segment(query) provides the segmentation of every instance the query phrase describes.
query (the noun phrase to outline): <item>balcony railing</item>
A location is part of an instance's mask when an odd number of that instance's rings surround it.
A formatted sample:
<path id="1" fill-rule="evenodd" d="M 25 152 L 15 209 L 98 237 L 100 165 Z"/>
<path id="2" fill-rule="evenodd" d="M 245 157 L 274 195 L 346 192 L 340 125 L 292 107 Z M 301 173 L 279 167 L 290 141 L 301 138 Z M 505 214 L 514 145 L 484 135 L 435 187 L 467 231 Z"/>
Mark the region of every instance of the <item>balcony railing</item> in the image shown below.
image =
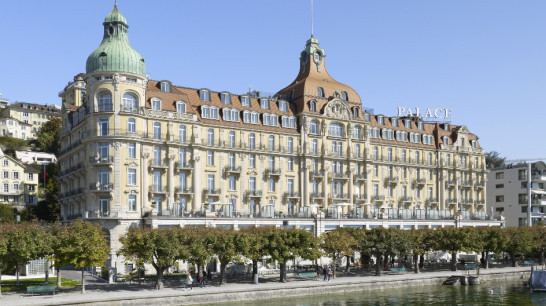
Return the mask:
<path id="1" fill-rule="evenodd" d="M 320 192 L 312 192 L 311 195 L 312 198 L 324 198 L 324 193 Z"/>
<path id="2" fill-rule="evenodd" d="M 460 202 L 462 204 L 468 205 L 469 204 L 473 204 L 474 202 L 474 200 L 470 198 L 466 198 L 468 199 L 461 199 Z"/>
<path id="3" fill-rule="evenodd" d="M 248 190 L 247 192 L 246 190 L 246 195 L 249 197 L 262 197 L 263 194 L 261 190 Z"/>
<path id="4" fill-rule="evenodd" d="M 446 198 L 446 203 L 449 204 L 456 204 L 457 202 L 457 200 L 456 199 L 448 198 L 447 200 Z"/>
<path id="5" fill-rule="evenodd" d="M 387 177 L 386 179 L 385 177 L 385 182 L 389 184 L 397 184 L 399 182 L 399 178 L 397 177 Z"/>
<path id="6" fill-rule="evenodd" d="M 457 180 L 453 179 L 455 180 L 449 180 L 446 182 L 448 186 L 455 186 L 457 184 Z"/>
<path id="7" fill-rule="evenodd" d="M 467 180 L 465 181 L 461 181 L 461 186 L 466 187 L 472 187 L 473 185 L 473 181 L 471 180 Z"/>
<path id="8" fill-rule="evenodd" d="M 214 196 L 219 196 L 221 194 L 221 190 L 219 189 L 213 189 L 205 188 L 203 191 L 205 195 Z"/>
<path id="9" fill-rule="evenodd" d="M 165 186 L 158 185 L 152 184 L 154 185 L 149 186 L 149 191 L 153 193 L 168 193 L 168 188 Z"/>
<path id="10" fill-rule="evenodd" d="M 353 197 L 356 201 L 365 201 L 367 199 L 367 195 L 365 194 L 354 194 Z"/>
<path id="11" fill-rule="evenodd" d="M 109 164 L 113 163 L 113 156 L 103 156 L 105 157 L 97 156 L 93 156 L 89 158 L 90 165 L 91 164 L 95 164 L 93 165 L 100 164 Z"/>
<path id="12" fill-rule="evenodd" d="M 415 183 L 418 185 L 424 185 L 426 183 L 426 179 L 422 178 L 419 178 L 415 180 Z"/>
<path id="13" fill-rule="evenodd" d="M 288 198 L 299 198 L 300 196 L 299 192 L 285 192 L 284 196 Z"/>
<path id="14" fill-rule="evenodd" d="M 407 196 L 403 196 L 400 198 L 401 202 L 411 202 L 413 201 L 413 197 Z"/>
<path id="15" fill-rule="evenodd" d="M 154 168 L 168 168 L 168 166 L 169 166 L 167 161 L 161 160 L 151 159 L 149 162 L 149 167 Z"/>
<path id="16" fill-rule="evenodd" d="M 174 191 L 178 194 L 193 194 L 193 189 L 189 187 L 176 187 L 176 191 Z"/>
<path id="17" fill-rule="evenodd" d="M 104 183 L 98 182 L 95 184 L 90 184 L 89 189 L 92 191 L 109 191 L 113 190 L 113 184 L 111 183 Z"/>
<path id="18" fill-rule="evenodd" d="M 359 181 L 363 181 L 367 180 L 367 174 L 365 173 L 360 173 L 362 174 L 357 174 L 354 176 L 355 180 Z"/>
<path id="19" fill-rule="evenodd" d="M 323 170 L 315 171 L 311 171 L 310 174 L 311 176 L 316 178 L 323 177 L 324 177 L 325 173 L 326 172 L 322 169 Z"/>
<path id="20" fill-rule="evenodd" d="M 181 162 L 183 161 L 178 161 L 176 164 L 176 168 L 182 170 L 193 170 L 193 161 L 189 161 Z"/>
<path id="21" fill-rule="evenodd" d="M 225 169 L 226 172 L 229 173 L 233 173 L 240 174 L 242 171 L 242 167 L 240 166 L 226 166 Z"/>
<path id="22" fill-rule="evenodd" d="M 438 198 L 430 197 L 432 198 L 428 198 L 426 201 L 429 203 L 434 204 L 440 203 L 439 202 Z"/>
<path id="23" fill-rule="evenodd" d="M 272 176 L 280 176 L 281 174 L 281 169 L 267 169 L 267 175 Z"/>
<path id="24" fill-rule="evenodd" d="M 349 199 L 349 195 L 345 193 L 332 193 L 334 194 L 330 194 L 330 198 L 335 199 Z"/>
<path id="25" fill-rule="evenodd" d="M 332 178 L 337 179 L 349 179 L 349 177 L 346 173 L 342 172 L 336 172 L 332 173 Z"/>
<path id="26" fill-rule="evenodd" d="M 383 195 L 374 195 L 372 198 L 373 201 L 376 202 L 381 202 L 385 201 L 385 196 Z"/>

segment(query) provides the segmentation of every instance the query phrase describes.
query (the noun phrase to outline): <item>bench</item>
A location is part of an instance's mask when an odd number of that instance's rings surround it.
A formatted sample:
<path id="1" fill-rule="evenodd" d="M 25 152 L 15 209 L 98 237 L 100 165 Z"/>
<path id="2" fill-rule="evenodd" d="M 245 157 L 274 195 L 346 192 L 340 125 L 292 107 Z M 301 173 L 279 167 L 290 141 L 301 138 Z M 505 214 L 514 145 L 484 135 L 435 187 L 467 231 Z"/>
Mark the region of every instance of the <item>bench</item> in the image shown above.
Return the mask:
<path id="1" fill-rule="evenodd" d="M 477 265 L 476 263 L 467 263 L 464 265 L 464 269 L 467 270 L 472 270 L 476 269 Z"/>
<path id="2" fill-rule="evenodd" d="M 27 289 L 27 293 L 32 293 L 32 295 L 35 293 L 49 293 L 51 292 L 54 296 L 55 292 L 58 292 L 58 287 L 54 285 L 46 285 L 44 286 L 28 286 Z"/>
<path id="3" fill-rule="evenodd" d="M 522 265 L 526 266 L 530 266 L 534 265 L 534 260 L 524 260 L 522 264 Z"/>
<path id="4" fill-rule="evenodd" d="M 392 267 L 390 271 L 394 273 L 404 273 L 406 272 L 406 268 L 405 267 L 401 267 L 395 268 L 397 267 Z"/>
<path id="5" fill-rule="evenodd" d="M 311 278 L 316 279 L 318 278 L 318 276 L 316 272 L 304 272 L 302 273 L 298 273 L 298 275 L 296 275 L 300 278 L 305 279 Z"/>

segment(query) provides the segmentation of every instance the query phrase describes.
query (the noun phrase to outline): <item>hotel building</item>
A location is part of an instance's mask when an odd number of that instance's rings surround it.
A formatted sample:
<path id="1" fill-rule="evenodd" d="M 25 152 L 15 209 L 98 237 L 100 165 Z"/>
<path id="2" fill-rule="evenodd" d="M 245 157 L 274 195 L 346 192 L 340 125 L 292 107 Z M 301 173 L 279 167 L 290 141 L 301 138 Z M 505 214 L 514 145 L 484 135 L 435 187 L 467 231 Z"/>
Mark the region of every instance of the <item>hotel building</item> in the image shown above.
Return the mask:
<path id="1" fill-rule="evenodd" d="M 327 73 L 326 54 L 315 37 L 309 39 L 300 55 L 299 73 L 292 83 L 269 97 L 256 92 L 238 94 L 226 91 L 178 86 L 167 80 L 147 80 L 144 57 L 130 46 L 128 39 L 128 23 L 116 7 L 105 19 L 102 44 L 87 58 L 86 73 L 79 74 L 61 91 L 63 120 L 60 157 L 61 207 L 62 219 L 68 222 L 80 217 L 98 222 L 109 232 L 112 249 L 110 265 L 124 262 L 114 254 L 119 245 L 118 238 L 131 226 L 181 226 L 192 224 L 238 228 L 265 225 L 300 227 L 319 233 L 339 226 L 412 228 L 454 226 L 501 225 L 499 221 L 490 220 L 485 208 L 486 182 L 485 157 L 477 137 L 464 126 L 424 121 L 417 117 L 391 117 L 373 114 L 364 109 L 359 94 L 349 86 L 338 82 Z"/>

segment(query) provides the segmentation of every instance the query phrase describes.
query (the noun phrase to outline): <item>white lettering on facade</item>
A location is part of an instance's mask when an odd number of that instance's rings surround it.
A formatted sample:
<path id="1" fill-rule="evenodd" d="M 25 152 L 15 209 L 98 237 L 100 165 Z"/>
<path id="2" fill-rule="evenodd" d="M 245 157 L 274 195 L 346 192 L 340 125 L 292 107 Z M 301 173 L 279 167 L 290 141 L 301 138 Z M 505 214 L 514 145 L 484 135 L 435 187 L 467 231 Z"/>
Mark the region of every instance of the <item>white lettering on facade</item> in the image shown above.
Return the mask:
<path id="1" fill-rule="evenodd" d="M 432 118 L 451 119 L 451 115 L 452 109 L 436 108 L 426 108 L 426 109 L 406 107 L 402 107 L 398 106 L 398 117 L 403 117 L 407 116 L 409 117 L 414 116 L 418 116 L 424 118 Z M 424 113 L 424 115 L 421 114 Z"/>

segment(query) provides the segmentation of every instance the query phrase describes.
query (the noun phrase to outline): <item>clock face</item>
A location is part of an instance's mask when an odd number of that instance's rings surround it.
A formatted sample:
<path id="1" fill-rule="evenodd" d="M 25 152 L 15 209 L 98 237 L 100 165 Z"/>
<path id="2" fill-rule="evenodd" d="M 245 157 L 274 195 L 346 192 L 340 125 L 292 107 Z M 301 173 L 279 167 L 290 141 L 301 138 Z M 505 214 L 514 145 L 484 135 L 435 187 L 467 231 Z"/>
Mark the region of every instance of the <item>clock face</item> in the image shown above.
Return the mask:
<path id="1" fill-rule="evenodd" d="M 316 51 L 315 51 L 313 55 L 314 62 L 318 64 L 319 63 L 321 59 L 321 55 L 320 52 Z"/>

